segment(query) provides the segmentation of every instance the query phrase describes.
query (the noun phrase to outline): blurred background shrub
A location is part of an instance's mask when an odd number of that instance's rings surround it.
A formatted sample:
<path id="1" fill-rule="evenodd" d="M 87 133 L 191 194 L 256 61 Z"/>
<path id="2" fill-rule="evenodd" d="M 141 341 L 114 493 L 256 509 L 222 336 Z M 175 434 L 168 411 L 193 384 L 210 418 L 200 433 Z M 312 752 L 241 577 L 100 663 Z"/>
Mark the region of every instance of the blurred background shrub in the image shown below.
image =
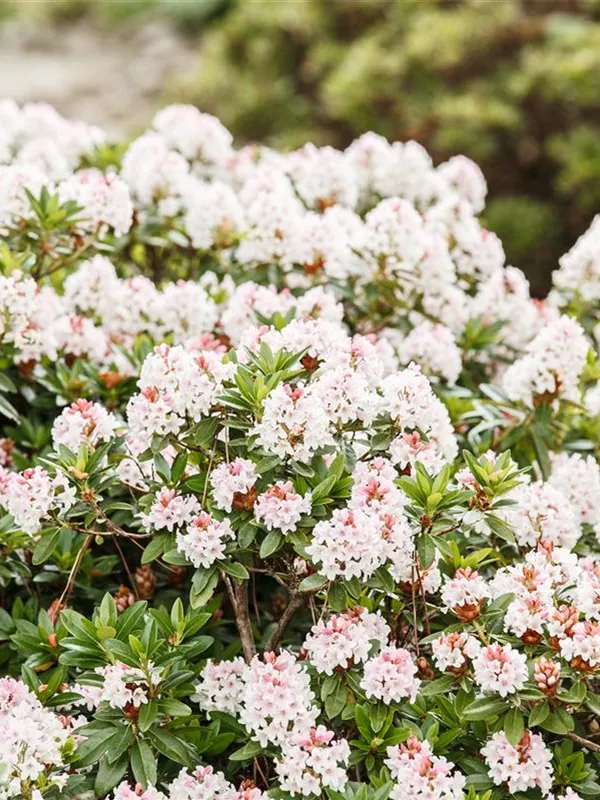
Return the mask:
<path id="1" fill-rule="evenodd" d="M 198 65 L 170 76 L 162 101 L 190 102 L 220 117 L 240 142 L 259 140 L 280 148 L 294 148 L 307 141 L 344 147 L 361 132 L 371 129 L 393 140 L 415 139 L 424 144 L 437 162 L 460 151 L 480 163 L 491 191 L 485 222 L 502 237 L 509 261 L 526 270 L 538 295 L 547 289 L 551 268 L 587 226 L 600 204 L 600 0 L 278 0 L 62 0 L 30 4 L 0 0 L 0 14 L 21 8 L 57 24 L 88 17 L 101 26 L 131 25 L 134 19 L 167 18 L 200 52 Z"/>

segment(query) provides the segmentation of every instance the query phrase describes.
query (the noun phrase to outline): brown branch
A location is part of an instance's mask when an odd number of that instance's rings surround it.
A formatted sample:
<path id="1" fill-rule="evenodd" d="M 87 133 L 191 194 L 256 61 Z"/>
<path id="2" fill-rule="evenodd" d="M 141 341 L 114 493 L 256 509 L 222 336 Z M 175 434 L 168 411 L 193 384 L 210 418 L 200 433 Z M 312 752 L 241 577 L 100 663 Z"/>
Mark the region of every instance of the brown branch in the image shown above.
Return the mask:
<path id="1" fill-rule="evenodd" d="M 75 582 L 77 574 L 83 560 L 83 558 L 91 542 L 94 537 L 91 535 L 87 535 L 77 555 L 70 571 L 66 585 L 58 601 L 57 606 L 60 610 L 62 606 L 67 604 L 69 598 Z"/>
<path id="2" fill-rule="evenodd" d="M 418 561 L 415 561 L 415 566 L 419 584 L 421 597 L 422 598 L 424 614 L 426 632 L 428 636 L 431 634 L 431 630 L 428 612 L 427 607 L 427 602 L 426 595 L 419 566 Z"/>
<path id="3" fill-rule="evenodd" d="M 592 751 L 600 753 L 600 745 L 595 743 L 572 732 L 565 733 L 566 737 L 570 739 L 576 743 Z"/>
<path id="4" fill-rule="evenodd" d="M 418 621 L 416 602 L 416 595 L 415 568 L 413 565 L 412 574 L 412 583 L 411 587 L 412 599 L 413 626 L 414 634 L 414 643 L 417 656 L 419 656 L 419 644 Z"/>
<path id="5" fill-rule="evenodd" d="M 221 573 L 225 584 L 234 613 L 245 659 L 248 664 L 256 654 L 256 649 L 249 612 L 248 595 L 248 581 L 232 581 L 225 573 Z"/>
<path id="6" fill-rule="evenodd" d="M 269 638 L 265 646 L 265 652 L 273 651 L 277 648 L 283 634 L 295 612 L 304 606 L 306 599 L 306 594 L 302 593 L 296 593 L 291 595 L 290 600 L 281 617 L 275 629 Z"/>

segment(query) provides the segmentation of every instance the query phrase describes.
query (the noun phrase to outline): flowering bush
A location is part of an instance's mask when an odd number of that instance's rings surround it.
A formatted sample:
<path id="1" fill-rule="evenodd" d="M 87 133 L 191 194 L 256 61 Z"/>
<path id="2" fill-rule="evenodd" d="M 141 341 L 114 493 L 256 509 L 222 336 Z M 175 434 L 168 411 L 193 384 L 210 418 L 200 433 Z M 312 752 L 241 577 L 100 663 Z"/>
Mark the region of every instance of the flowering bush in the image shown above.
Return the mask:
<path id="1" fill-rule="evenodd" d="M 125 148 L 95 129 L 64 119 L 47 106 L 0 105 L 8 156 L 0 167 L 1 412 L 6 422 L 0 446 L 1 581 L 0 640 L 0 798 L 86 797 L 155 800 L 327 798 L 331 800 L 500 800 L 508 796 L 573 800 L 596 796 L 600 699 L 600 390 L 597 223 L 564 258 L 546 303 L 532 301 L 522 272 L 505 264 L 501 243 L 478 222 L 487 189 L 478 167 L 460 156 L 435 168 L 424 149 L 366 134 L 344 152 L 310 146 L 286 155 L 261 147 L 237 149 L 219 121 L 190 107 L 170 106 L 157 114 L 152 129 Z"/>

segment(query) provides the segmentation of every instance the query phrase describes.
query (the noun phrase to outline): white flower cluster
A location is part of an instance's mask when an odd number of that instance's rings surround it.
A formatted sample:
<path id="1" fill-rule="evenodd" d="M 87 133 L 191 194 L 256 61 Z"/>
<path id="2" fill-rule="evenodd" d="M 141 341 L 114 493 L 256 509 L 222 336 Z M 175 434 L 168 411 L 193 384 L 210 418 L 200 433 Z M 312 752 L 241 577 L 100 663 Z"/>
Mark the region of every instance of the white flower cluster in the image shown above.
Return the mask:
<path id="1" fill-rule="evenodd" d="M 368 699 L 374 698 L 387 704 L 400 702 L 404 699 L 409 698 L 411 703 L 415 700 L 421 681 L 416 678 L 417 668 L 408 650 L 391 646 L 387 646 L 377 655 L 366 662 L 364 669 L 364 675 L 360 684 Z"/>
<path id="2" fill-rule="evenodd" d="M 225 519 L 220 522 L 205 512 L 201 512 L 192 519 L 186 527 L 183 534 L 181 530 L 177 530 L 177 549 L 196 567 L 209 567 L 224 555 L 226 540 L 234 538 L 235 534 L 229 521 Z"/>
<path id="3" fill-rule="evenodd" d="M 408 796 L 413 800 L 462 800 L 465 778 L 461 773 L 453 771 L 453 764 L 443 757 L 434 755 L 428 741 L 420 741 L 412 735 L 403 745 L 388 747 L 386 763 L 396 783 L 391 794 L 392 800 L 402 800 Z"/>
<path id="4" fill-rule="evenodd" d="M 329 788 L 339 791 L 343 790 L 347 782 L 347 770 L 350 753 L 350 747 L 346 740 L 334 740 L 334 733 L 320 724 L 317 728 L 311 728 L 308 733 L 296 734 L 283 746 L 281 758 L 275 761 L 275 768 L 282 790 L 296 796 L 311 796 L 320 794 L 323 788 Z"/>
<path id="5" fill-rule="evenodd" d="M 502 698 L 523 688 L 528 677 L 527 662 L 526 655 L 508 645 L 501 645 L 497 643 L 482 647 L 473 660 L 474 679 L 484 692 L 497 692 Z"/>
<path id="6" fill-rule="evenodd" d="M 63 475 L 51 477 L 47 471 L 40 467 L 29 468 L 21 473 L 10 472 L 0 467 L 0 504 L 13 518 L 16 525 L 24 532 L 30 535 L 38 533 L 42 527 L 43 520 L 47 518 L 51 511 L 64 512 L 74 504 L 76 497 L 74 489 Z"/>
<path id="7" fill-rule="evenodd" d="M 311 499 L 309 494 L 302 496 L 295 492 L 291 481 L 279 481 L 271 486 L 263 493 L 259 495 L 254 509 L 256 518 L 260 522 L 269 530 L 277 529 L 284 533 L 289 533 L 295 531 L 298 523 L 303 515 L 308 515 L 311 510 Z"/>
<path id="8" fill-rule="evenodd" d="M 513 528 L 518 544 L 523 547 L 533 547 L 540 541 L 549 543 L 572 550 L 581 534 L 580 516 L 563 491 L 566 483 L 555 480 L 548 483 L 536 482 L 520 485 L 510 493 L 510 497 L 517 505 L 508 507 L 501 513 L 504 518 Z M 587 502 L 591 505 L 595 502 L 590 497 Z"/>
<path id="9" fill-rule="evenodd" d="M 94 447 L 99 444 L 110 440 L 118 426 L 118 422 L 114 415 L 106 410 L 102 405 L 88 401 L 82 398 L 74 402 L 57 417 L 52 428 L 52 440 L 56 450 L 61 444 L 76 453 L 82 444 Z"/>
<path id="10" fill-rule="evenodd" d="M 117 661 L 115 664 L 104 667 L 96 667 L 95 672 L 103 678 L 102 690 L 98 700 L 108 702 L 112 708 L 123 709 L 128 707 L 137 708 L 149 702 L 148 691 L 151 685 L 160 683 L 160 671 L 149 664 L 146 676 L 140 669 L 133 668 L 122 662 Z"/>
<path id="11" fill-rule="evenodd" d="M 543 795 L 547 795 L 552 785 L 552 754 L 545 744 L 541 735 L 526 730 L 516 746 L 510 744 L 504 732 L 496 732 L 481 751 L 489 768 L 490 775 L 496 785 L 506 784 L 511 793 L 524 792 L 530 789 L 540 788 Z"/>
<path id="12" fill-rule="evenodd" d="M 360 607 L 356 607 L 341 615 L 332 615 L 328 620 L 320 619 L 312 628 L 304 642 L 303 649 L 307 652 L 311 662 L 319 672 L 332 675 L 337 668 L 347 669 L 351 666 L 367 660 L 374 640 L 382 646 L 386 645 L 390 632 L 389 627 L 381 615 L 370 613 Z"/>
<path id="13" fill-rule="evenodd" d="M 211 766 L 206 767 L 197 767 L 192 773 L 182 770 L 174 781 L 169 784 L 168 800 L 260 800 L 266 796 L 256 787 L 236 789 L 224 776 L 222 772 L 215 772 Z"/>
<path id="14" fill-rule="evenodd" d="M 568 316 L 562 316 L 557 319 L 549 322 L 537 335 L 528 346 L 525 355 L 513 363 L 506 371 L 503 378 L 503 386 L 510 399 L 523 402 L 526 406 L 531 407 L 542 401 L 551 402 L 558 398 L 579 402 L 581 398 L 578 388 L 579 378 L 585 364 L 590 345 L 583 329 L 578 322 Z"/>
<path id="15" fill-rule="evenodd" d="M 45 786 L 63 788 L 68 776 L 63 755 L 63 751 L 71 734 L 71 725 L 67 719 L 64 725 L 60 717 L 50 710 L 44 708 L 35 695 L 21 682 L 10 678 L 0 678 L 0 797 L 5 799 L 22 797 L 22 782 L 36 787 L 38 779 L 42 778 Z M 40 798 L 41 793 L 34 789 Z"/>

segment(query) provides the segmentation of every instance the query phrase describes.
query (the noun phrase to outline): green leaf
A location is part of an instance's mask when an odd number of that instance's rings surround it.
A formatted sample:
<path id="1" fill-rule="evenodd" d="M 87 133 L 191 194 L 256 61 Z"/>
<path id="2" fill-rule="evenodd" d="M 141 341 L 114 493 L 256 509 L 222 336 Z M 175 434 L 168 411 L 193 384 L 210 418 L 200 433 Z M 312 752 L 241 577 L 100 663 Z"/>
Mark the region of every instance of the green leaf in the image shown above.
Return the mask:
<path id="1" fill-rule="evenodd" d="M 556 710 L 548 715 L 539 726 L 545 730 L 560 735 L 564 735 L 574 729 L 574 722 L 572 717 L 564 709 L 558 708 Z"/>
<path id="2" fill-rule="evenodd" d="M 445 693 L 453 686 L 456 680 L 455 676 L 451 674 L 447 674 L 438 679 L 429 682 L 424 685 L 420 692 L 421 695 L 426 696 L 433 696 Z"/>
<path id="3" fill-rule="evenodd" d="M 497 716 L 507 709 L 507 702 L 497 697 L 481 697 L 469 704 L 463 711 L 463 715 L 466 719 L 471 721 L 486 720 Z"/>
<path id="4" fill-rule="evenodd" d="M 18 424 L 20 422 L 20 418 L 18 413 L 12 405 L 4 396 L 0 394 L 0 414 L 6 417 L 14 422 Z"/>
<path id="5" fill-rule="evenodd" d="M 299 462 L 292 462 L 291 466 L 293 471 L 297 474 L 310 479 L 315 475 L 314 471 L 312 467 L 306 464 Z"/>
<path id="6" fill-rule="evenodd" d="M 143 732 L 147 731 L 152 725 L 155 720 L 158 713 L 158 704 L 156 700 L 151 700 L 147 703 L 142 705 L 138 718 L 138 727 Z"/>
<path id="7" fill-rule="evenodd" d="M 171 760 L 185 766 L 193 766 L 190 752 L 184 742 L 176 736 L 166 730 L 158 728 L 151 728 L 148 732 L 148 736 L 152 741 L 157 750 Z"/>
<path id="8" fill-rule="evenodd" d="M 128 749 L 133 740 L 133 733 L 131 725 L 123 725 L 118 727 L 118 735 L 112 736 L 110 745 L 107 750 L 107 756 L 110 763 L 114 762 L 118 758 L 119 758 L 123 751 Z"/>
<path id="9" fill-rule="evenodd" d="M 420 536 L 417 543 L 417 550 L 422 568 L 426 571 L 431 565 L 435 559 L 436 547 L 435 540 L 430 535 L 425 533 Z"/>
<path id="10" fill-rule="evenodd" d="M 328 583 L 327 578 L 317 573 L 305 577 L 298 587 L 298 591 L 303 592 L 315 592 L 323 588 Z"/>
<path id="11" fill-rule="evenodd" d="M 229 756 L 229 760 L 234 761 L 247 761 L 252 759 L 264 752 L 262 746 L 257 742 L 251 741 L 241 748 L 237 750 Z"/>
<path id="12" fill-rule="evenodd" d="M 221 570 L 227 574 L 239 580 L 245 580 L 249 579 L 249 574 L 246 568 L 238 562 L 218 562 Z"/>
<path id="13" fill-rule="evenodd" d="M 368 742 L 370 742 L 374 736 L 374 731 L 370 723 L 368 707 L 356 704 L 354 711 L 355 720 L 359 731 L 364 739 Z"/>
<path id="14" fill-rule="evenodd" d="M 117 635 L 119 639 L 123 641 L 127 640 L 129 635 L 133 633 L 142 621 L 148 605 L 145 601 L 135 603 L 119 616 L 117 623 Z"/>
<path id="15" fill-rule="evenodd" d="M 485 516 L 486 521 L 493 532 L 505 541 L 512 544 L 515 543 L 515 538 L 511 527 L 501 519 L 492 514 L 488 513 Z"/>
<path id="16" fill-rule="evenodd" d="M 92 765 L 105 755 L 109 747 L 114 739 L 122 734 L 120 728 L 119 730 L 107 724 L 105 733 L 99 732 L 95 733 L 78 746 L 76 753 L 76 759 L 75 764 L 77 768 L 81 768 Z"/>
<path id="17" fill-rule="evenodd" d="M 181 717 L 191 715 L 191 709 L 184 703 L 178 700 L 171 698 L 165 698 L 159 702 L 159 710 L 170 717 Z"/>
<path id="18" fill-rule="evenodd" d="M 195 583 L 192 578 L 192 587 L 190 593 L 190 605 L 193 610 L 203 607 L 210 599 L 219 581 L 219 574 L 217 570 L 213 568 L 200 583 Z"/>
<path id="19" fill-rule="evenodd" d="M 544 480 L 548 479 L 552 470 L 547 444 L 540 434 L 538 429 L 534 426 L 532 429 L 532 439 L 537 460 Z"/>
<path id="20" fill-rule="evenodd" d="M 548 717 L 550 710 L 548 702 L 544 700 L 544 702 L 537 706 L 532 709 L 529 715 L 529 726 L 532 727 L 539 726 Z"/>
<path id="21" fill-rule="evenodd" d="M 9 376 L 2 372 L 0 372 L 0 391 L 5 392 L 16 392 L 17 388 L 16 386 Z"/>
<path id="22" fill-rule="evenodd" d="M 322 481 L 312 490 L 311 497 L 313 507 L 319 505 L 329 494 L 329 493 L 335 484 L 337 479 L 336 479 L 335 475 L 330 475 Z"/>
<path id="23" fill-rule="evenodd" d="M 101 626 L 97 628 L 97 634 L 98 638 L 102 641 L 116 637 L 117 631 L 115 627 L 109 626 Z"/>
<path id="24" fill-rule="evenodd" d="M 159 557 L 163 552 L 166 546 L 170 543 L 170 539 L 168 535 L 162 534 L 154 537 L 145 548 L 141 558 L 141 563 L 145 564 L 149 563 Z"/>
<path id="25" fill-rule="evenodd" d="M 187 451 L 183 450 L 175 458 L 171 467 L 171 480 L 173 483 L 177 483 L 184 473 L 187 465 L 188 455 Z"/>
<path id="26" fill-rule="evenodd" d="M 261 559 L 267 558 L 278 550 L 284 539 L 283 535 L 279 530 L 274 530 L 269 532 L 261 544 L 259 554 Z"/>
<path id="27" fill-rule="evenodd" d="M 111 791 L 121 780 L 127 768 L 128 761 L 127 752 L 122 752 L 118 759 L 111 764 L 106 757 L 101 759 L 94 783 L 94 791 L 97 798 L 105 798 Z"/>
<path id="28" fill-rule="evenodd" d="M 513 708 L 505 715 L 504 722 L 504 731 L 509 742 L 514 746 L 516 746 L 522 737 L 525 727 L 524 719 L 522 714 L 517 708 Z"/>
<path id="29" fill-rule="evenodd" d="M 329 719 L 333 719 L 339 715 L 343 711 L 347 704 L 347 688 L 342 684 L 340 684 L 333 693 L 328 696 L 325 700 L 325 712 Z"/>
<path id="30" fill-rule="evenodd" d="M 585 703 L 586 707 L 599 717 L 600 715 L 600 695 L 591 693 L 588 693 Z"/>
<path id="31" fill-rule="evenodd" d="M 62 529 L 56 528 L 49 531 L 43 532 L 40 539 L 35 548 L 32 557 L 32 563 L 37 566 L 42 564 L 49 559 L 57 545 L 62 531 Z"/>
<path id="32" fill-rule="evenodd" d="M 134 744 L 130 753 L 130 760 L 131 766 L 136 782 L 140 782 L 145 790 L 149 785 L 156 785 L 157 776 L 156 759 L 150 747 L 146 741 L 138 739 Z"/>

